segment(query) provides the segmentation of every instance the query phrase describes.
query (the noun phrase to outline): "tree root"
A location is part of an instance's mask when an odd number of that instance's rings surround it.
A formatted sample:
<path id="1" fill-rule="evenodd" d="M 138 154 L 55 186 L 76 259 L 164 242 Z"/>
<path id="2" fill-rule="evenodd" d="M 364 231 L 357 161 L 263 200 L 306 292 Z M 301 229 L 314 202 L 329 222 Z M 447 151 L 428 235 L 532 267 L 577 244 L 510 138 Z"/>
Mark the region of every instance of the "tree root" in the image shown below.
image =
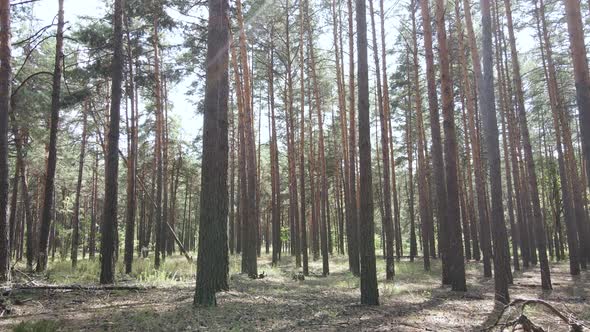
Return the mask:
<path id="1" fill-rule="evenodd" d="M 549 313 L 557 317 L 569 326 L 571 332 L 583 332 L 585 327 L 583 323 L 570 314 L 566 315 L 547 302 L 539 299 L 515 299 L 503 308 L 494 324 L 483 331 L 491 331 L 497 328 L 505 329 L 510 327 L 512 331 L 521 330 L 525 332 L 546 332 L 543 328 L 533 323 L 524 313 L 526 306 L 535 305 L 541 306 L 548 310 Z M 517 308 L 519 315 L 514 319 L 501 324 L 500 321 L 506 312 L 512 308 Z"/>

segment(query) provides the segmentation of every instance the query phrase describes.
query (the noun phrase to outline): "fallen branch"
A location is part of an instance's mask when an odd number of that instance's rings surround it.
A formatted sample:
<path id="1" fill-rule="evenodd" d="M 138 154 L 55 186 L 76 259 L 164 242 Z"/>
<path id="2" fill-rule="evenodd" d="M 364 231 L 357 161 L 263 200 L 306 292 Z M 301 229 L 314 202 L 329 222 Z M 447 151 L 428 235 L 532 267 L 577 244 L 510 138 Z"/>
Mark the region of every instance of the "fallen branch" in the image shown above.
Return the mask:
<path id="1" fill-rule="evenodd" d="M 569 317 L 565 315 L 548 302 L 538 299 L 515 299 L 503 308 L 494 324 L 489 327 L 484 329 L 484 331 L 490 331 L 498 327 L 515 327 L 520 326 L 523 331 L 528 332 L 544 332 L 544 329 L 534 324 L 524 313 L 526 306 L 537 305 L 547 308 L 552 315 L 556 316 L 570 327 L 570 331 L 575 332 L 583 332 L 584 324 L 571 315 Z M 517 308 L 520 306 L 518 317 L 505 323 L 501 323 L 499 322 L 509 308 Z"/>
<path id="2" fill-rule="evenodd" d="M 119 290 L 136 291 L 152 289 L 157 288 L 154 286 L 144 286 L 122 285 L 114 285 L 94 286 L 72 285 L 14 285 L 7 290 L 71 290 L 94 291 Z"/>

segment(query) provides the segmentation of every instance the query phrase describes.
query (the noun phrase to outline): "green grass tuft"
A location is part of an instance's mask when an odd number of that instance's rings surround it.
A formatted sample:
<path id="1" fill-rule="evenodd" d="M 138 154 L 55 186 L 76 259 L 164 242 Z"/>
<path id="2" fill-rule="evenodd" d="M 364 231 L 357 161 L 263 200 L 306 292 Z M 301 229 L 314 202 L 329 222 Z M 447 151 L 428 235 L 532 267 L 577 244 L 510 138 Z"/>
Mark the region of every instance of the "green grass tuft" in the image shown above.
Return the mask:
<path id="1" fill-rule="evenodd" d="M 38 321 L 23 321 L 13 328 L 13 332 L 52 332 L 57 331 L 60 325 L 57 321 L 49 320 L 40 320 Z"/>

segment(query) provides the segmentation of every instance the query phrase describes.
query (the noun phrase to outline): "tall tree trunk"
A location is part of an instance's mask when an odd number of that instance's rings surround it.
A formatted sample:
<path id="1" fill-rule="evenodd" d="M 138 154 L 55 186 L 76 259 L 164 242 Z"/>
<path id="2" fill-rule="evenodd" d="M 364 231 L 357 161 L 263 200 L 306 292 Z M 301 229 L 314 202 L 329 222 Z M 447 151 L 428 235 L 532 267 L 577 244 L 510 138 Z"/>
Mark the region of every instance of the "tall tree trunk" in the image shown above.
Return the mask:
<path id="1" fill-rule="evenodd" d="M 449 277 L 453 291 L 466 291 L 465 270 L 461 233 L 457 166 L 457 140 L 454 119 L 453 89 L 450 68 L 445 22 L 445 12 L 443 0 L 436 0 L 436 12 L 437 34 L 439 53 L 439 62 L 441 73 L 441 85 L 443 120 L 443 124 L 445 135 L 445 162 L 447 197 L 447 218 L 440 222 L 441 227 L 446 228 L 446 231 L 441 234 L 441 237 L 448 237 L 448 242 L 444 240 L 442 253 L 447 255 Z"/>
<path id="2" fill-rule="evenodd" d="M 8 214 L 9 236 L 9 255 L 14 256 L 16 248 L 17 226 L 17 216 L 18 194 L 18 184 L 20 176 L 20 168 L 19 161 L 18 158 L 15 164 L 14 175 L 12 179 L 12 191 L 10 195 L 10 206 Z M 9 188 L 10 186 L 10 179 L 9 181 Z"/>
<path id="3" fill-rule="evenodd" d="M 518 251 L 518 235 L 514 212 L 513 187 L 509 155 L 508 136 L 506 127 L 506 111 L 509 107 L 508 102 L 510 99 L 507 95 L 505 79 L 501 50 L 501 41 L 499 36 L 502 30 L 500 23 L 499 16 L 498 4 L 495 0 L 494 4 L 495 12 L 495 24 L 496 28 L 494 29 L 496 57 L 496 69 L 498 77 L 500 109 L 502 128 L 502 134 L 505 172 L 506 176 L 507 198 L 508 210 L 510 226 L 513 258 L 514 270 L 520 270 L 519 256 Z M 509 280 L 511 284 L 513 280 Z"/>
<path id="4" fill-rule="evenodd" d="M 322 106 L 321 101 L 319 82 L 318 81 L 314 46 L 313 43 L 313 32 L 310 24 L 307 31 L 308 34 L 308 49 L 310 53 L 310 67 L 315 103 L 316 113 L 318 121 L 318 146 L 320 175 L 321 181 L 319 192 L 320 214 L 321 218 L 320 223 L 320 237 L 322 261 L 322 274 L 325 276 L 329 274 L 328 247 L 327 216 L 327 205 L 328 189 L 326 171 L 325 144 L 324 139 Z M 305 5 L 307 22 L 310 22 L 309 9 L 309 2 L 306 0 Z"/>
<path id="5" fill-rule="evenodd" d="M 41 213 L 41 225 L 39 241 L 39 250 L 36 269 L 39 273 L 45 271 L 47 267 L 48 245 L 51 222 L 51 212 L 53 201 L 54 184 L 57 158 L 57 134 L 59 123 L 60 97 L 62 69 L 64 16 L 63 0 L 58 0 L 59 5 L 58 14 L 58 21 L 56 39 L 56 49 L 52 84 L 50 129 L 48 151 L 46 166 L 43 201 L 43 205 Z M 3 273 L 4 263 L 0 261 L 0 275 Z M 0 235 L 5 233 L 0 228 Z M 5 224 L 0 221 L 0 227 Z"/>
<path id="6" fill-rule="evenodd" d="M 488 204 L 485 187 L 485 174 L 483 174 L 484 165 L 483 165 L 480 139 L 477 129 L 475 117 L 477 102 L 476 92 L 481 95 L 481 87 L 482 73 L 479 52 L 476 43 L 476 39 L 473 27 L 470 5 L 467 0 L 463 0 L 463 3 L 468 41 L 473 68 L 475 79 L 474 81 L 475 85 L 474 93 L 470 88 L 466 86 L 466 91 L 469 91 L 467 96 L 469 121 L 474 166 L 479 225 L 480 233 L 479 239 L 483 255 L 484 273 L 484 277 L 491 277 L 491 251 L 490 226 L 487 212 Z M 480 253 L 477 252 L 476 260 Z"/>
<path id="7" fill-rule="evenodd" d="M 432 33 L 430 13 L 428 0 L 420 1 L 423 30 L 424 32 L 424 48 L 426 60 L 426 69 L 429 109 L 432 141 L 432 149 L 431 153 L 434 183 L 436 194 L 435 207 L 436 205 L 437 218 L 439 225 L 446 225 L 447 213 L 447 190 L 445 182 L 445 176 L 443 158 L 441 133 L 440 128 L 438 104 L 436 89 L 436 84 L 433 49 L 432 42 Z M 443 271 L 442 280 L 443 284 L 450 284 L 450 282 L 447 258 L 442 256 L 443 262 Z M 441 234 L 439 238 L 446 242 L 446 235 Z M 447 247 L 443 243 L 439 243 L 439 246 Z M 441 230 L 439 227 L 439 234 Z"/>
<path id="8" fill-rule="evenodd" d="M 239 234 L 237 223 L 235 204 L 236 190 L 235 182 L 236 164 L 236 146 L 237 142 L 235 121 L 233 96 L 228 87 L 228 94 L 231 101 L 229 111 L 230 140 L 229 145 L 230 161 L 229 168 L 230 174 L 229 179 L 230 183 L 229 194 L 229 230 L 228 234 L 229 238 L 229 250 L 232 255 L 237 252 L 236 243 L 236 234 Z M 185 228 L 186 220 L 187 219 L 183 218 L 183 228 Z M 188 186 L 190 186 L 187 178 L 187 192 L 189 191 Z M 229 75 L 228 77 L 228 83 L 229 81 Z"/>
<path id="9" fill-rule="evenodd" d="M 136 204 L 137 200 L 136 195 L 136 171 L 137 163 L 136 159 L 137 149 L 137 129 L 136 124 L 138 111 L 136 102 L 133 63 L 134 63 L 131 51 L 131 41 L 129 27 L 130 18 L 126 16 L 125 22 L 127 45 L 128 73 L 128 92 L 131 103 L 131 127 L 128 126 L 129 147 L 127 165 L 127 186 L 126 190 L 127 198 L 126 211 L 124 260 L 126 273 L 131 273 L 132 269 L 135 222 Z"/>
<path id="10" fill-rule="evenodd" d="M 520 72 L 520 68 L 512 20 L 511 4 L 511 0 L 504 0 L 509 36 L 510 51 L 512 60 L 513 74 L 513 78 L 516 91 L 516 98 L 518 109 L 518 116 L 525 157 L 525 163 L 528 175 L 528 188 L 530 193 L 532 204 L 534 220 L 534 233 L 536 240 L 536 245 L 539 251 L 539 258 L 541 266 L 541 276 L 543 289 L 551 289 L 551 282 L 550 273 L 547 256 L 544 223 L 539 198 L 537 179 L 531 144 L 529 134 L 525 108 L 523 87 Z"/>
<path id="11" fill-rule="evenodd" d="M 590 76 L 588 68 L 588 63 L 584 37 L 584 27 L 579 2 L 574 0 L 564 0 L 571 53 L 576 91 L 576 98 L 578 109 L 579 122 L 583 152 L 586 162 L 586 178 L 590 179 L 590 149 Z M 590 187 L 590 180 L 586 185 Z"/>
<path id="12" fill-rule="evenodd" d="M 160 70 L 159 45 L 159 32 L 158 28 L 159 24 L 157 16 L 154 18 L 153 35 L 154 67 L 155 97 L 155 124 L 156 128 L 154 137 L 155 143 L 156 185 L 155 186 L 156 191 L 155 202 L 155 221 L 154 225 L 155 241 L 155 255 L 154 268 L 159 269 L 161 263 L 162 247 L 162 243 L 164 242 L 163 225 L 166 221 L 163 217 L 163 208 L 162 204 L 163 196 L 163 180 L 165 171 L 163 168 L 163 123 L 162 92 Z"/>
<path id="13" fill-rule="evenodd" d="M 413 163 L 413 154 L 412 131 L 411 127 L 412 123 L 411 112 L 412 107 L 411 92 L 411 88 L 410 84 L 407 84 L 408 93 L 406 99 L 407 99 L 406 122 L 405 127 L 406 125 L 406 146 L 408 165 L 408 177 L 407 181 L 408 201 L 408 211 L 410 222 L 410 261 L 413 262 L 418 250 L 416 236 L 415 218 L 414 199 L 414 186 Z M 409 54 L 408 52 L 406 62 L 409 69 Z M 411 81 L 411 74 L 408 70 L 408 82 Z"/>
<path id="14" fill-rule="evenodd" d="M 350 176 L 349 180 L 350 192 L 349 196 L 350 200 L 348 203 L 351 207 L 350 212 L 350 221 L 347 227 L 348 252 L 349 260 L 349 268 L 353 275 L 360 276 L 359 237 L 359 216 L 356 185 L 357 185 L 356 174 L 356 130 L 355 97 L 354 35 L 353 24 L 353 15 L 352 0 L 347 0 L 348 10 L 349 73 L 349 114 L 350 118 L 349 137 L 349 164 Z"/>
<path id="15" fill-rule="evenodd" d="M 299 49 L 300 77 L 300 138 L 299 136 L 300 144 L 299 150 L 300 164 L 300 186 L 301 194 L 300 217 L 301 217 L 300 232 L 299 236 L 301 243 L 300 249 L 302 254 L 303 274 L 307 276 L 309 274 L 308 259 L 307 231 L 306 212 L 305 174 L 305 82 L 304 78 L 305 66 L 304 49 L 305 45 L 304 41 L 305 27 L 304 8 L 300 4 L 299 9 L 300 20 Z"/>
<path id="16" fill-rule="evenodd" d="M 493 247 L 495 294 L 495 300 L 505 304 L 510 301 L 508 291 L 508 274 L 506 270 L 507 265 L 509 270 L 509 258 L 503 248 L 507 243 L 507 237 L 505 228 L 502 195 L 501 162 L 498 136 L 499 132 L 497 124 L 496 113 L 493 68 L 492 21 L 491 17 L 490 0 L 480 0 L 482 20 L 482 46 L 483 68 L 483 78 L 481 82 L 480 109 L 485 135 L 485 139 L 491 187 L 491 212 Z"/>
<path id="17" fill-rule="evenodd" d="M 361 299 L 361 303 L 365 305 L 379 305 L 379 297 L 377 284 L 375 250 L 374 243 L 374 234 L 372 186 L 370 127 L 369 100 L 367 27 L 366 18 L 366 6 L 364 0 L 356 0 L 357 45 L 358 59 L 358 104 L 359 142 L 360 204 L 360 229 Z"/>
<path id="18" fill-rule="evenodd" d="M 564 154 L 562 140 L 566 135 L 562 130 L 567 128 L 560 123 L 560 115 L 564 112 L 562 100 L 557 83 L 557 75 L 553 58 L 551 45 L 547 29 L 544 10 L 545 6 L 544 2 L 541 0 L 539 6 L 535 0 L 534 2 L 536 10 L 537 28 L 544 70 L 552 111 L 558 157 L 558 165 L 560 177 L 563 200 L 563 205 L 564 213 L 568 235 L 570 259 L 570 272 L 574 275 L 579 273 L 579 262 L 583 260 L 584 252 L 578 252 L 577 244 L 582 244 L 577 241 L 575 234 L 579 231 L 576 221 L 577 217 L 575 212 L 573 195 L 576 194 L 571 191 L 573 180 L 567 170 L 566 163 L 567 158 Z M 563 124 L 567 125 L 567 121 Z"/>
<path id="19" fill-rule="evenodd" d="M 228 205 L 227 178 L 228 154 L 228 130 L 227 126 L 229 81 L 228 75 L 229 19 L 229 6 L 227 0 L 213 0 L 209 2 L 209 14 L 206 67 L 205 110 L 204 122 L 203 153 L 201 175 L 201 184 L 200 219 L 197 266 L 197 282 L 193 305 L 216 306 L 215 292 L 228 289 L 229 258 L 227 248 L 227 223 Z"/>
<path id="20" fill-rule="evenodd" d="M 427 160 L 425 156 L 425 152 L 424 125 L 422 111 L 422 99 L 419 72 L 419 67 L 416 20 L 416 1 L 412 1 L 411 7 L 412 33 L 412 42 L 413 74 L 412 81 L 415 101 L 414 101 L 417 125 L 418 137 L 418 185 L 421 228 L 424 268 L 426 271 L 430 271 L 430 228 L 432 224 L 432 213 L 430 207 L 430 192 L 428 186 L 428 181 Z"/>
<path id="21" fill-rule="evenodd" d="M 274 35 L 274 24 L 271 28 L 271 43 L 269 55 L 268 75 L 269 78 L 268 87 L 270 107 L 271 135 L 270 157 L 271 155 L 271 188 L 272 232 L 273 243 L 272 264 L 276 266 L 280 257 L 281 242 L 280 235 L 280 193 L 278 151 L 275 117 L 274 92 L 274 44 L 272 39 Z"/>
<path id="22" fill-rule="evenodd" d="M 296 169 L 297 155 L 295 143 L 295 119 L 293 113 L 293 89 L 292 66 L 289 13 L 290 9 L 288 0 L 285 7 L 285 14 L 286 56 L 287 60 L 286 64 L 287 86 L 286 99 L 287 97 L 286 114 L 286 120 L 288 132 L 287 143 L 288 152 L 289 182 L 289 212 L 290 218 L 294 227 L 294 235 L 293 244 L 296 260 L 296 267 L 301 267 L 301 249 L 300 230 L 299 209 L 297 179 Z M 280 240 L 280 219 L 277 223 L 279 240 Z"/>
<path id="23" fill-rule="evenodd" d="M 8 163 L 8 128 L 9 114 L 11 111 L 11 83 L 12 79 L 11 66 L 11 25 L 10 0 L 2 0 L 0 3 L 0 282 L 6 282 L 10 280 L 10 250 L 9 227 L 7 218 L 8 190 L 9 183 L 8 174 L 9 170 Z M 63 24 L 63 15 L 62 17 L 62 26 Z"/>
<path id="24" fill-rule="evenodd" d="M 163 262 L 168 252 L 169 233 L 167 225 L 170 223 L 169 216 L 169 201 L 168 178 L 171 173 L 169 168 L 168 157 L 168 148 L 169 144 L 168 135 L 168 123 L 167 90 L 167 81 L 165 75 L 160 74 L 156 79 L 162 80 L 160 86 L 162 90 L 160 92 L 162 97 L 160 102 L 161 131 L 162 160 L 162 220 L 160 232 L 161 234 L 160 251 Z M 159 34 L 156 37 L 156 42 L 159 43 Z"/>
<path id="25" fill-rule="evenodd" d="M 119 137 L 120 107 L 122 92 L 121 86 L 123 77 L 123 22 L 124 8 L 122 0 L 115 0 L 113 22 L 114 31 L 112 73 L 110 116 L 108 137 L 108 141 L 105 170 L 105 199 L 103 217 L 103 223 L 101 229 L 101 265 L 100 284 L 110 284 L 114 282 L 115 243 L 117 228 L 118 167 L 119 155 L 118 141 Z"/>
<path id="26" fill-rule="evenodd" d="M 244 247 L 242 259 L 242 272 L 247 273 L 250 278 L 258 278 L 256 253 L 258 233 L 256 215 L 257 204 L 256 197 L 256 174 L 257 170 L 256 163 L 256 150 L 254 140 L 251 95 L 251 83 L 246 44 L 246 38 L 243 20 L 241 0 L 237 0 L 236 6 L 239 35 L 240 57 L 243 79 L 243 90 L 244 136 L 243 144 L 245 145 L 247 180 L 246 187 L 242 189 L 247 192 L 247 206 L 243 206 L 246 212 L 247 219 L 243 220 L 244 226 L 244 239 L 243 243 Z"/>
<path id="27" fill-rule="evenodd" d="M 97 203 L 98 199 L 97 195 L 98 187 L 98 152 L 94 151 L 95 162 L 93 164 L 92 188 L 91 211 L 91 222 L 89 242 L 89 258 L 94 261 L 96 249 L 97 215 L 98 208 Z"/>
<path id="28" fill-rule="evenodd" d="M 72 267 L 76 269 L 79 243 L 79 221 L 80 199 L 82 186 L 84 162 L 86 145 L 87 137 L 86 138 L 87 130 L 87 101 L 84 101 L 82 120 L 82 137 L 80 154 L 79 158 L 78 179 L 77 178 L 76 194 L 74 202 L 72 224 L 72 240 L 71 255 Z"/>
<path id="29" fill-rule="evenodd" d="M 371 19 L 373 56 L 376 70 L 376 83 L 380 124 L 381 134 L 381 149 L 383 161 L 383 203 L 384 211 L 383 222 L 385 234 L 386 272 L 386 280 L 393 280 L 395 271 L 394 266 L 394 254 L 393 241 L 394 237 L 391 201 L 391 192 L 390 165 L 389 136 L 388 127 L 389 121 L 388 106 L 386 110 L 381 83 L 379 56 L 377 42 L 377 36 L 375 22 L 375 15 L 373 5 L 373 0 L 369 0 L 370 15 Z"/>
<path id="30" fill-rule="evenodd" d="M 501 260 L 509 285 L 513 283 L 513 278 L 510 263 L 510 246 L 508 242 L 508 238 L 505 223 L 502 223 L 502 229 L 493 228 L 493 231 L 499 231 L 499 238 L 491 235 L 496 239 L 494 243 L 499 242 L 503 251 L 504 252 L 500 255 L 506 259 Z M 495 42 L 499 45 L 499 36 L 498 32 L 500 28 L 498 2 L 495 0 L 490 6 L 492 18 L 493 20 L 491 28 Z M 503 99 L 502 84 L 499 84 L 500 107 L 502 107 Z M 501 67 L 500 68 L 501 61 L 497 61 L 497 69 L 500 69 L 499 80 L 503 78 Z M 493 44 L 491 41 L 490 51 L 493 55 L 494 49 Z M 499 49 L 496 48 L 496 58 L 501 59 L 499 55 Z M 493 79 L 493 60 L 490 71 L 491 69 Z M 498 159 L 501 159 L 500 154 L 498 150 Z M 494 98 L 494 113 L 495 109 L 495 95 Z M 497 129 L 497 119 L 495 122 Z M 499 130 L 495 131 L 499 134 Z M 501 165 L 501 161 L 497 163 Z M 502 187 L 500 184 L 500 192 Z M 512 224 L 513 220 L 511 220 Z"/>
<path id="31" fill-rule="evenodd" d="M 343 164 L 343 167 L 338 166 L 338 169 L 343 168 L 343 172 L 340 172 L 341 179 L 343 177 L 344 181 L 341 181 L 341 187 L 343 187 L 344 199 L 343 203 L 346 217 L 346 226 L 350 225 L 351 212 L 350 199 L 350 184 L 348 179 L 350 179 L 349 148 L 347 134 L 346 93 L 345 88 L 343 64 L 344 59 L 342 57 L 343 52 L 342 47 L 342 26 L 340 1 L 338 9 L 336 6 L 336 0 L 332 0 L 332 12 L 334 29 L 333 30 L 336 64 L 337 87 L 338 95 L 339 122 L 340 128 L 340 143 L 342 151 L 340 156 L 339 165 Z M 343 230 L 341 227 L 339 235 L 339 242 L 341 253 L 344 252 Z M 338 200 L 342 197 L 338 195 Z"/>

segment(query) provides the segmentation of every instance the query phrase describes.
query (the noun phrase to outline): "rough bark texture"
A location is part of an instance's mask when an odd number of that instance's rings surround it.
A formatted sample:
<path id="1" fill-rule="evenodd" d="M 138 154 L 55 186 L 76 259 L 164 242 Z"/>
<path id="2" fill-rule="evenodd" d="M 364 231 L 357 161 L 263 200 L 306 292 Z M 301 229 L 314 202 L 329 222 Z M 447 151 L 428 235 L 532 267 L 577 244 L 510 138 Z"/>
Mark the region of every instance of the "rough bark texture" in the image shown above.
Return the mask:
<path id="1" fill-rule="evenodd" d="M 123 29 L 122 24 L 124 8 L 123 0 L 115 0 L 113 22 L 114 30 L 112 72 L 111 96 L 109 129 L 107 143 L 108 141 L 105 170 L 105 198 L 103 216 L 103 223 L 101 229 L 101 265 L 100 284 L 110 284 L 114 282 L 115 245 L 117 228 L 118 168 L 119 156 L 119 135 L 120 107 L 122 94 L 123 64 Z"/>
<path id="2" fill-rule="evenodd" d="M 201 196 L 200 220 L 197 267 L 197 279 L 194 304 L 209 306 L 216 305 L 215 292 L 228 289 L 228 282 L 227 278 L 229 270 L 227 243 L 227 222 L 228 206 L 227 177 L 228 155 L 228 124 L 227 120 L 228 106 L 229 81 L 228 74 L 229 21 L 228 17 L 229 7 L 227 0 L 213 0 L 209 2 L 209 14 L 206 67 L 205 107 L 204 120 L 202 169 L 201 182 L 201 193 L 208 193 Z"/>
<path id="3" fill-rule="evenodd" d="M 431 153 L 433 174 L 433 179 L 436 196 L 435 202 L 436 214 L 439 225 L 445 225 L 447 217 L 447 190 L 445 182 L 445 176 L 443 159 L 442 142 L 440 127 L 439 114 L 439 108 L 436 89 L 436 82 L 432 41 L 432 35 L 431 20 L 429 8 L 429 0 L 421 1 L 420 2 L 423 29 L 424 33 L 424 49 L 426 60 L 426 68 L 427 84 L 430 119 L 430 125 L 432 140 L 432 149 Z M 443 284 L 450 284 L 449 274 L 447 260 L 443 255 L 443 276 L 442 280 Z M 444 233 L 445 229 L 439 227 L 439 239 L 445 242 L 447 237 Z M 446 247 L 443 243 L 439 243 L 439 246 Z"/>
<path id="4" fill-rule="evenodd" d="M 45 179 L 42 210 L 41 211 L 41 225 L 39 241 L 39 250 L 36 270 L 39 272 L 45 271 L 47 267 L 48 246 L 51 224 L 51 211 L 53 204 L 54 183 L 57 159 L 57 134 L 59 122 L 60 100 L 62 68 L 63 46 L 63 35 L 64 19 L 63 0 L 59 0 L 58 21 L 56 40 L 56 50 L 52 85 L 51 106 L 50 131 L 49 137 L 48 154 L 46 165 Z"/>
<path id="5" fill-rule="evenodd" d="M 509 258 L 504 251 L 504 246 L 507 238 L 504 217 L 502 193 L 501 163 L 498 137 L 499 133 L 496 116 L 494 83 L 491 11 L 490 0 L 480 0 L 482 20 L 482 46 L 483 68 L 483 79 L 481 83 L 480 108 L 485 135 L 485 142 L 487 146 L 489 172 L 491 187 L 491 214 L 493 245 L 495 296 L 496 301 L 506 304 L 510 302 L 508 291 L 508 275 L 504 266 L 509 263 Z"/>
<path id="6" fill-rule="evenodd" d="M 587 59 L 582 18 L 580 7 L 580 2 L 573 0 L 564 0 L 572 60 L 576 92 L 576 99 L 578 107 L 579 120 L 582 145 L 586 162 L 586 169 L 587 179 L 590 179 L 590 141 L 590 78 Z M 588 181 L 588 185 L 590 188 L 590 181 Z"/>
<path id="7" fill-rule="evenodd" d="M 447 236 L 448 242 L 443 239 L 443 246 L 442 253 L 447 255 L 448 269 L 451 284 L 453 291 L 466 291 L 465 268 L 461 232 L 457 165 L 457 141 L 454 117 L 453 88 L 450 70 L 450 63 L 446 32 L 444 0 L 436 0 L 436 9 L 437 34 L 439 53 L 439 62 L 441 74 L 441 86 L 443 118 L 443 124 L 445 136 L 445 161 L 447 198 L 447 219 L 440 222 L 441 227 L 447 230 L 441 234 L 441 238 Z"/>
<path id="8" fill-rule="evenodd" d="M 368 58 L 367 54 L 368 46 L 367 39 L 366 6 L 364 0 L 356 0 L 357 43 L 358 59 L 358 96 L 359 152 L 360 161 L 359 165 L 360 181 L 360 225 L 361 288 L 361 303 L 367 305 L 379 305 L 379 297 L 377 284 L 375 250 L 374 245 L 374 230 L 372 189 L 371 154 L 369 105 Z"/>
<path id="9" fill-rule="evenodd" d="M 430 225 L 432 225 L 432 214 L 430 206 L 430 194 L 428 186 L 428 170 L 427 161 L 425 155 L 425 140 L 423 136 L 424 126 L 422 111 L 422 101 L 419 72 L 419 61 L 418 56 L 417 33 L 415 9 L 416 4 L 413 0 L 412 7 L 412 38 L 413 46 L 412 48 L 413 74 L 412 78 L 413 90 L 417 92 L 413 94 L 415 100 L 414 102 L 416 117 L 418 136 L 418 178 L 419 204 L 421 224 L 421 233 L 423 253 L 424 269 L 430 271 L 430 243 L 429 239 Z"/>
<path id="10" fill-rule="evenodd" d="M 372 34 L 372 40 L 373 54 L 376 70 L 378 104 L 381 134 L 381 153 L 383 160 L 383 206 L 384 212 L 383 219 L 383 223 L 385 235 L 386 277 L 387 280 L 392 280 L 394 276 L 394 252 L 393 241 L 394 237 L 391 200 L 390 156 L 389 145 L 389 135 L 388 128 L 389 120 L 388 107 L 386 108 L 383 96 L 383 91 L 381 87 L 381 79 L 380 72 L 379 55 L 377 43 L 377 36 L 375 22 L 375 15 L 373 5 L 373 0 L 369 0 Z"/>
<path id="11" fill-rule="evenodd" d="M 8 126 L 9 114 L 11 111 L 11 80 L 12 76 L 11 69 L 11 27 L 10 0 L 2 0 L 0 3 L 0 282 L 6 282 L 10 280 L 10 252 L 9 227 L 7 217 L 8 191 L 9 182 L 8 175 L 9 170 L 8 163 Z"/>
<path id="12" fill-rule="evenodd" d="M 354 44 L 353 13 L 352 0 L 347 0 L 348 9 L 349 65 L 349 115 L 350 119 L 349 136 L 349 161 L 350 178 L 348 179 L 350 192 L 349 197 L 350 201 L 346 203 L 350 206 L 350 217 L 347 226 L 348 254 L 350 271 L 356 276 L 360 275 L 359 246 L 359 216 L 357 196 L 356 163 L 357 154 L 356 139 L 356 134 L 355 93 Z"/>
<path id="13" fill-rule="evenodd" d="M 257 181 L 257 170 L 255 140 L 253 129 L 253 116 L 252 109 L 250 68 L 248 62 L 246 39 L 243 18 L 241 0 L 236 1 L 236 9 L 239 33 L 239 41 L 240 57 L 243 79 L 243 91 L 242 95 L 244 99 L 243 105 L 244 121 L 244 135 L 246 174 L 246 188 L 241 188 L 247 192 L 247 199 L 244 208 L 247 219 L 243 221 L 244 236 L 242 256 L 242 272 L 247 274 L 251 278 L 257 278 L 257 254 L 256 250 L 258 241 L 258 232 L 256 191 Z"/>

